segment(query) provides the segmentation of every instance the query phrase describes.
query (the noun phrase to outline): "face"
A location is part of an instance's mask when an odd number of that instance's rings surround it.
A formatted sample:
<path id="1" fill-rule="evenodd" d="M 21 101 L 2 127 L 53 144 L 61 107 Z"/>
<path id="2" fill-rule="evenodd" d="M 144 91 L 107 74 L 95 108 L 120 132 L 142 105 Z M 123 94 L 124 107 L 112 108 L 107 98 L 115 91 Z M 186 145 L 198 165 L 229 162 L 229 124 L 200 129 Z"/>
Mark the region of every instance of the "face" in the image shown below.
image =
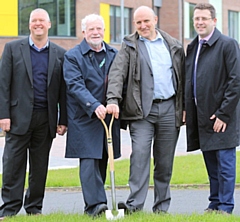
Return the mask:
<path id="1" fill-rule="evenodd" d="M 34 11 L 31 15 L 29 23 L 29 28 L 32 38 L 35 39 L 44 38 L 48 36 L 48 31 L 51 27 L 51 23 L 47 14 L 45 11 L 40 10 L 38 11 Z"/>
<path id="2" fill-rule="evenodd" d="M 193 17 L 194 27 L 197 33 L 200 37 L 201 38 L 203 38 L 209 35 L 213 30 L 216 25 L 217 18 L 212 19 L 211 16 L 211 14 L 209 10 L 203 10 L 195 9 Z"/>
<path id="3" fill-rule="evenodd" d="M 155 26 L 157 23 L 157 16 L 156 16 L 147 8 L 141 8 L 137 9 L 134 15 L 134 24 L 138 34 L 147 39 L 152 40 L 156 38 L 156 35 Z"/>
<path id="4" fill-rule="evenodd" d="M 86 24 L 86 30 L 84 31 L 83 32 L 84 37 L 88 43 L 92 48 L 93 49 L 97 51 L 101 49 L 102 47 L 102 43 L 104 36 L 104 28 L 103 24 L 101 20 L 97 20 L 93 21 L 88 21 Z"/>

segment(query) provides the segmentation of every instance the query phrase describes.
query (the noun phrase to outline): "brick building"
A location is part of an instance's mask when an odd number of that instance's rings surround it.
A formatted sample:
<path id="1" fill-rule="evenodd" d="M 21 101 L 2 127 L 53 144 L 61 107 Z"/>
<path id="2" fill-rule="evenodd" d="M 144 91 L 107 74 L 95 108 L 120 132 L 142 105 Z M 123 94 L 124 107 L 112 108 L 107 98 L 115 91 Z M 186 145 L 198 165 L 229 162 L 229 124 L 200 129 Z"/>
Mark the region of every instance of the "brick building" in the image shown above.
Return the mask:
<path id="1" fill-rule="evenodd" d="M 190 40 L 196 35 L 192 23 L 192 12 L 195 4 L 201 2 L 208 2 L 214 5 L 217 11 L 217 27 L 223 33 L 232 37 L 240 42 L 240 0 L 136 0 L 91 0 L 87 1 L 83 0 L 9 0 L 7 1 L 0 1 L 0 57 L 5 43 L 9 41 L 27 36 L 29 32 L 28 27 L 28 21 L 30 12 L 35 8 L 40 7 L 46 9 L 49 13 L 51 19 L 52 25 L 50 32 L 50 39 L 66 49 L 70 49 L 82 40 L 81 25 L 81 19 L 86 15 L 92 13 L 101 14 L 104 18 L 106 26 L 105 41 L 115 47 L 119 48 L 122 36 L 130 33 L 134 31 L 132 20 L 133 13 L 136 8 L 142 5 L 146 5 L 153 8 L 159 18 L 158 27 L 167 32 L 182 42 L 185 47 Z"/>

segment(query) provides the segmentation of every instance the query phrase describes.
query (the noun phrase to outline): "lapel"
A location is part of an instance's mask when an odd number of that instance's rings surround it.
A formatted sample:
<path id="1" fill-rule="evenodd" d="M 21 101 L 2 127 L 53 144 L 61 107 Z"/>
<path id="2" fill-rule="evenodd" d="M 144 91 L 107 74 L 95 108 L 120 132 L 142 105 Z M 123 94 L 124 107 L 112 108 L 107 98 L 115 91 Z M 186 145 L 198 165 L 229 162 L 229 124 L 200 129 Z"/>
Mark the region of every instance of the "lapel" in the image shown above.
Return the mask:
<path id="1" fill-rule="evenodd" d="M 21 51 L 21 53 L 23 57 L 23 59 L 27 69 L 27 73 L 31 83 L 33 85 L 32 68 L 31 60 L 30 49 L 29 42 L 29 38 L 25 38 L 21 43 L 20 49 Z"/>
<path id="2" fill-rule="evenodd" d="M 115 54 L 112 50 L 108 50 L 107 46 L 106 48 L 106 52 L 105 63 L 105 72 L 107 76 L 109 72 L 109 70 L 111 65 Z"/>
<path id="3" fill-rule="evenodd" d="M 147 60 L 147 63 L 151 70 L 152 70 L 152 68 L 148 52 L 146 47 L 144 43 L 144 42 L 139 39 L 138 40 L 139 51 L 141 54 L 145 59 L 146 62 Z"/>
<path id="4" fill-rule="evenodd" d="M 57 51 L 54 45 L 49 42 L 49 55 L 48 70 L 48 81 L 47 83 L 49 87 L 49 83 L 50 84 L 53 73 L 53 71 L 57 57 Z"/>

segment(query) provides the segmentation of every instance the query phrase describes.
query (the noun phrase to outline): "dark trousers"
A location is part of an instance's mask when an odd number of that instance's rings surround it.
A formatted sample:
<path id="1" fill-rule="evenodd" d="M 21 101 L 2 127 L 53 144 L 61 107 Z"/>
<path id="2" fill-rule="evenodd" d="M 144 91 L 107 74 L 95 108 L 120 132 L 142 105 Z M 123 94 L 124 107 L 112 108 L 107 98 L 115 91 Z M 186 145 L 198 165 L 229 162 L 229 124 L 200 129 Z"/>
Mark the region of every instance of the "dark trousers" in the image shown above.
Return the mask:
<path id="1" fill-rule="evenodd" d="M 80 180 L 82 188 L 83 195 L 85 206 L 83 210 L 89 214 L 92 214 L 96 206 L 102 203 L 107 203 L 106 193 L 105 192 L 104 185 L 106 178 L 106 172 L 108 157 L 106 150 L 104 148 L 103 152 L 103 156 L 102 159 L 95 159 L 81 158 L 80 161 Z"/>
<path id="2" fill-rule="evenodd" d="M 236 168 L 236 148 L 227 149 L 212 151 L 207 151 L 203 152 L 203 156 L 205 161 L 205 163 L 207 170 L 210 183 L 210 194 L 209 199 L 210 203 L 208 207 L 215 210 L 221 210 L 230 213 L 233 211 L 234 205 L 234 190 L 235 186 Z"/>
<path id="3" fill-rule="evenodd" d="M 49 129 L 48 116 L 47 112 L 33 112 L 31 123 L 29 129 L 25 135 L 16 135 L 9 133 L 6 134 L 6 141 L 3 156 L 3 175 L 2 196 L 3 204 L 0 208 L 0 216 L 5 216 L 16 215 L 20 210 L 23 204 L 23 197 L 25 181 L 27 161 L 29 155 L 29 167 L 28 188 L 25 195 L 24 203 L 24 207 L 27 213 L 32 214 L 41 213 L 48 167 L 49 153 L 52 142 Z"/>

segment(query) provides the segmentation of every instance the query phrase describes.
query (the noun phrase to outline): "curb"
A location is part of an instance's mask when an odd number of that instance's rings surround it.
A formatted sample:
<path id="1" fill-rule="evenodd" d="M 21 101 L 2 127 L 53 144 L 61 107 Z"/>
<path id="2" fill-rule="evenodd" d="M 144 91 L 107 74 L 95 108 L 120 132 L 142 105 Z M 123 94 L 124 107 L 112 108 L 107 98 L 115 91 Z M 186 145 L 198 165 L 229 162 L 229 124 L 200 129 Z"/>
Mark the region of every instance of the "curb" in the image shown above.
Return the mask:
<path id="1" fill-rule="evenodd" d="M 177 184 L 174 184 L 170 185 L 171 189 L 209 189 L 209 184 Z M 81 192 L 82 191 L 81 187 L 47 187 L 46 186 L 45 191 L 55 192 L 59 191 L 64 192 L 64 191 L 69 192 L 69 191 L 74 192 L 72 191 L 77 191 Z M 129 186 L 127 185 L 123 186 L 115 186 L 115 189 L 122 190 L 129 190 Z M 235 189 L 240 189 L 240 184 L 235 184 Z M 104 187 L 107 191 L 108 190 L 112 188 L 108 185 Z M 155 186 L 151 185 L 150 184 L 149 189 L 153 189 L 154 187 Z"/>

